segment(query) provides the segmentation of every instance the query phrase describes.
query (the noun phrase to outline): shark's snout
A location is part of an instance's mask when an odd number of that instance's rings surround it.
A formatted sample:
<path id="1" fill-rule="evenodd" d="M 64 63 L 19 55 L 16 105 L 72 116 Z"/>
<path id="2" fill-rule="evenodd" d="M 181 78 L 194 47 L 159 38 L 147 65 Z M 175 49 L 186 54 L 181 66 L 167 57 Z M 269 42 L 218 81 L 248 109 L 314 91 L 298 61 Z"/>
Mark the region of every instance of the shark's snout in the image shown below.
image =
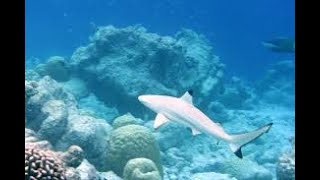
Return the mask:
<path id="1" fill-rule="evenodd" d="M 143 95 L 139 96 L 138 95 L 138 100 L 142 103 L 144 104 L 148 102 L 147 98 L 148 100 L 147 96 Z"/>

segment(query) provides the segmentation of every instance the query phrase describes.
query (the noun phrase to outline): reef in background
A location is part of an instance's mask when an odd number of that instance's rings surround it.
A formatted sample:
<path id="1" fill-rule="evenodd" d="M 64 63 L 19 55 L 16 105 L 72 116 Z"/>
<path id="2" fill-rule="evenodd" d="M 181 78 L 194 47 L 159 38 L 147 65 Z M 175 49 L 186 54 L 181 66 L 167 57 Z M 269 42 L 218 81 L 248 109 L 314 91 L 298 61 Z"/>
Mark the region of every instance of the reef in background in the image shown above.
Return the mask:
<path id="1" fill-rule="evenodd" d="M 252 85 L 237 77 L 226 80 L 223 75 L 224 67 L 205 38 L 191 30 L 184 29 L 173 37 L 163 36 L 149 32 L 141 26 L 131 26 L 124 28 L 116 28 L 112 26 L 100 27 L 90 40 L 88 45 L 76 49 L 70 59 L 54 56 L 45 61 L 34 58 L 34 62 L 28 62 L 25 85 L 26 111 L 26 127 L 41 140 L 38 144 L 53 151 L 67 151 L 70 146 L 77 145 L 83 150 L 82 170 L 76 171 L 82 179 L 109 178 L 120 179 L 153 177 L 173 180 L 190 178 L 218 177 L 222 179 L 272 179 L 276 177 L 276 170 L 281 176 L 292 175 L 292 162 L 288 172 L 282 165 L 288 161 L 278 162 L 278 157 L 286 150 L 290 148 L 290 140 L 294 134 L 294 61 L 281 61 L 272 66 L 261 81 Z M 246 160 L 240 161 L 233 158 L 233 154 L 224 142 L 217 144 L 215 140 L 205 135 L 193 136 L 185 127 L 172 123 L 156 132 L 151 129 L 155 114 L 142 106 L 137 100 L 138 95 L 150 93 L 179 96 L 189 89 L 193 89 L 195 105 L 215 121 L 221 123 L 227 132 L 234 133 L 251 130 L 270 122 L 275 123 L 269 133 L 242 149 Z M 137 132 L 137 136 L 127 133 L 123 129 Z M 141 147 L 146 147 L 141 156 L 137 155 Z M 148 168 L 142 164 L 149 164 Z M 30 140 L 26 136 L 26 142 Z"/>

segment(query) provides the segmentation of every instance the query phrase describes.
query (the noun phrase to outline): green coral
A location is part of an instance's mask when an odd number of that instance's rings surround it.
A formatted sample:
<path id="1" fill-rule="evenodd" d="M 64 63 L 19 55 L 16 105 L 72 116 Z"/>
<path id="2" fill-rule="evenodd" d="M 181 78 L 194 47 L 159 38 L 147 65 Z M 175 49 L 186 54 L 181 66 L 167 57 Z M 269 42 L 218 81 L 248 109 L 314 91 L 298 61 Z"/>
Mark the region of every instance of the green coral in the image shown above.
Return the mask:
<path id="1" fill-rule="evenodd" d="M 160 157 L 160 153 L 159 148 L 156 142 L 155 138 L 152 133 L 148 128 L 138 125 L 126 125 L 128 126 L 119 127 L 113 131 L 108 142 L 108 146 L 109 148 L 107 152 L 107 156 L 108 164 L 110 164 L 110 169 L 120 176 L 122 175 L 124 167 L 128 161 L 134 158 L 139 158 L 143 157 L 152 160 L 156 165 L 162 177 L 163 175 L 162 166 Z"/>
<path id="2" fill-rule="evenodd" d="M 114 120 L 112 125 L 114 129 L 116 129 L 120 127 L 132 124 L 138 124 L 138 123 L 135 117 L 130 114 L 132 113 L 128 113 L 126 114 L 125 114 L 121 116 L 118 117 Z"/>
<path id="3" fill-rule="evenodd" d="M 126 165 L 124 169 L 123 175 L 123 179 L 126 180 L 160 180 L 162 179 L 160 173 L 157 168 L 153 161 L 149 159 L 145 158 L 134 158 L 136 159 L 131 159 Z"/>

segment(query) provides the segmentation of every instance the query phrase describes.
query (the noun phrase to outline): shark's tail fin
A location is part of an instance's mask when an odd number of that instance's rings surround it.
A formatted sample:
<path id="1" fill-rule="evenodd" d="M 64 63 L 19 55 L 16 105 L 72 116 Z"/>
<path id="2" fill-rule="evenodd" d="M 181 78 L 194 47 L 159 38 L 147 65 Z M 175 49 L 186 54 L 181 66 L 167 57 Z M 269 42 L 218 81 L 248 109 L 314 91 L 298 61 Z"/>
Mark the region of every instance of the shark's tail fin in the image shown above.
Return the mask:
<path id="1" fill-rule="evenodd" d="M 242 155 L 241 148 L 245 145 L 251 142 L 259 137 L 263 134 L 267 132 L 268 132 L 272 125 L 272 123 L 270 123 L 256 130 L 250 132 L 239 134 L 237 134 L 231 135 L 231 140 L 229 145 L 231 149 L 235 154 L 237 156 L 240 158 L 244 157 Z"/>

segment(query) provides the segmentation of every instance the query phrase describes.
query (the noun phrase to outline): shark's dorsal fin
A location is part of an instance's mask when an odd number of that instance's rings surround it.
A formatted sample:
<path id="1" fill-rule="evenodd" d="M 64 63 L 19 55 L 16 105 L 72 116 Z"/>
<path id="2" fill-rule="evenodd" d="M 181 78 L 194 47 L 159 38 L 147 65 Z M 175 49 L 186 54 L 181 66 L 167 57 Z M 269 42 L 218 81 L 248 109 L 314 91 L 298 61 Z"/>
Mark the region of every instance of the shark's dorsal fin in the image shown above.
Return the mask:
<path id="1" fill-rule="evenodd" d="M 167 123 L 168 121 L 169 123 L 169 119 L 167 119 L 163 114 L 159 113 L 158 113 L 154 121 L 154 128 L 157 129 L 161 126 Z"/>
<path id="2" fill-rule="evenodd" d="M 192 90 L 189 90 L 183 94 L 183 97 L 182 95 L 180 99 L 184 100 L 184 101 L 189 103 L 192 104 L 193 104 L 193 100 L 192 96 L 193 92 Z"/>
<path id="3" fill-rule="evenodd" d="M 191 128 L 192 132 L 192 135 L 195 135 L 193 136 L 201 134 L 201 132 L 194 128 Z"/>

